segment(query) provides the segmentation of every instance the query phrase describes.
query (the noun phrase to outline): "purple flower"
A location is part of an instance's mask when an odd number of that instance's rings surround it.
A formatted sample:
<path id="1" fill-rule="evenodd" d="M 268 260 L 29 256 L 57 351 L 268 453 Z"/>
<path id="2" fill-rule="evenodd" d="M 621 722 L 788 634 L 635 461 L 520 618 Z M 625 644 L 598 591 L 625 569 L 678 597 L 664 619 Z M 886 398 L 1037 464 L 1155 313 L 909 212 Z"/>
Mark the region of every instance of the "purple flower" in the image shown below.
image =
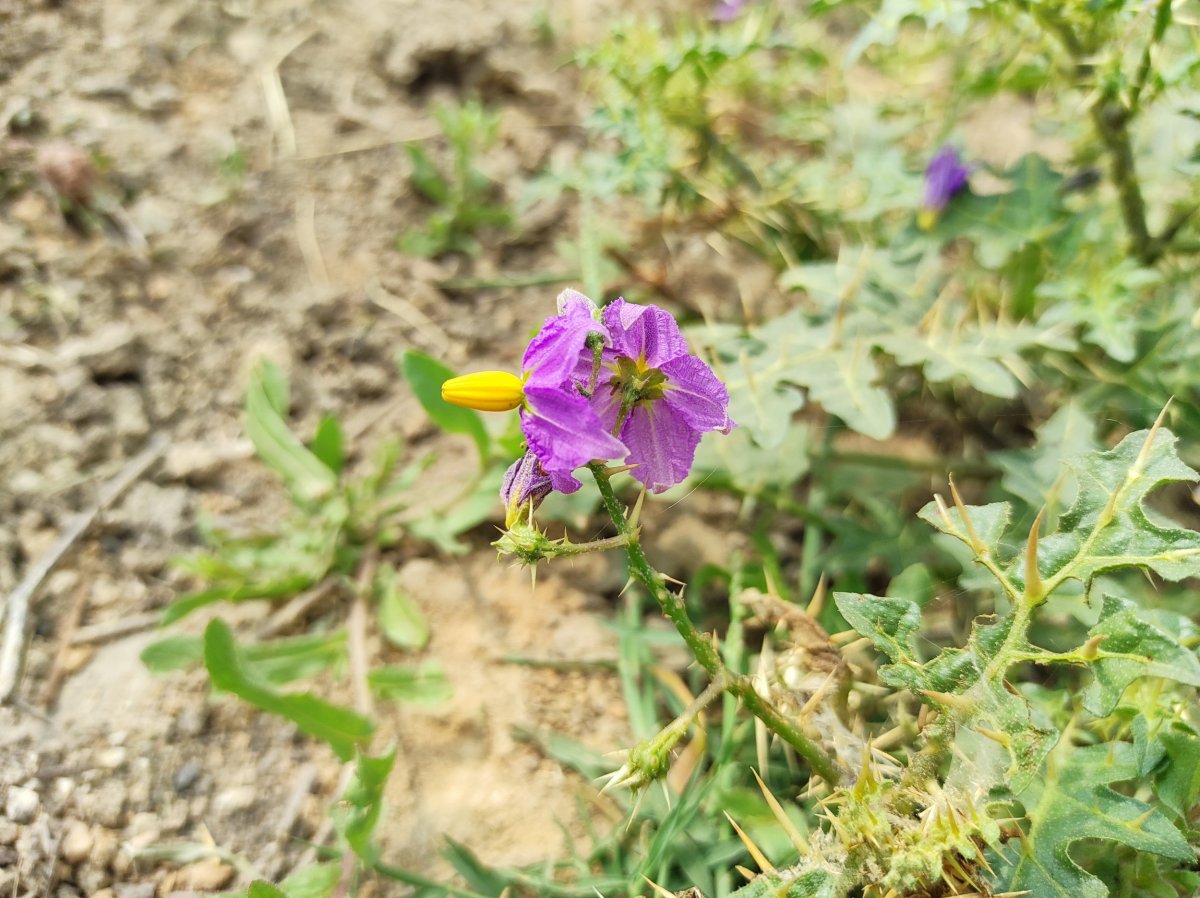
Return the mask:
<path id="1" fill-rule="evenodd" d="M 593 459 L 626 459 L 635 466 L 632 474 L 656 494 L 682 481 L 689 472 L 701 434 L 711 430 L 726 432 L 735 425 L 727 416 L 728 392 L 705 363 L 691 354 L 675 320 L 666 310 L 617 300 L 604 309 L 602 321 L 596 321 L 591 301 L 574 291 L 565 291 L 559 298 L 560 314 L 549 319 L 527 350 L 524 358 L 526 406 L 521 424 L 531 451 L 558 491 L 571 493 L 580 486 L 570 472 Z"/>
<path id="2" fill-rule="evenodd" d="M 970 169 L 963 164 L 956 149 L 948 145 L 942 147 L 930 161 L 925 172 L 925 185 L 923 209 L 935 215 L 945 208 L 951 198 L 966 187 Z"/>
<path id="3" fill-rule="evenodd" d="M 720 0 L 714 6 L 711 12 L 710 16 L 713 21 L 721 23 L 727 23 L 733 21 L 743 10 L 747 0 Z"/>

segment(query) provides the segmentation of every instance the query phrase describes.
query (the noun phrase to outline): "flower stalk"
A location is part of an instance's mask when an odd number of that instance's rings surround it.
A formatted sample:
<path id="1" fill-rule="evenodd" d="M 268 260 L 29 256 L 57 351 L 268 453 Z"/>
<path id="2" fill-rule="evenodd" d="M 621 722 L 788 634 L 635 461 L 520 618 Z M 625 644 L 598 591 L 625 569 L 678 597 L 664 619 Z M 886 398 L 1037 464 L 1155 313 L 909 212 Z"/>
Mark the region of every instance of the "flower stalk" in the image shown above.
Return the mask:
<path id="1" fill-rule="evenodd" d="M 682 595 L 673 592 L 667 588 L 664 577 L 651 566 L 638 540 L 636 527 L 627 519 L 610 483 L 609 474 L 602 463 L 589 464 L 603 503 L 619 534 L 625 537 L 624 545 L 632 576 L 647 589 L 676 628 L 696 660 L 715 682 L 724 683 L 724 690 L 740 699 L 747 709 L 794 749 L 807 761 L 814 772 L 833 786 L 841 780 L 837 768 L 829 755 L 807 737 L 795 723 L 788 719 L 770 702 L 758 693 L 751 679 L 730 670 L 723 662 L 712 638 L 700 632 L 689 617 Z"/>

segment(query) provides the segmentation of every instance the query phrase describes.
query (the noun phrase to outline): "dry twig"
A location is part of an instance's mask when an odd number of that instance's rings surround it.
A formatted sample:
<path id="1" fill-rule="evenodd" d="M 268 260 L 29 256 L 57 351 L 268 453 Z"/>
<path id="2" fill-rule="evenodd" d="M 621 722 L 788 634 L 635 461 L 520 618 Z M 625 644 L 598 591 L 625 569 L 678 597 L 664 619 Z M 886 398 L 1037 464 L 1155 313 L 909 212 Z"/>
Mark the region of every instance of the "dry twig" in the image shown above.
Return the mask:
<path id="1" fill-rule="evenodd" d="M 170 439 L 163 433 L 158 433 L 151 437 L 144 448 L 133 458 L 101 489 L 95 505 L 75 516 L 51 547 L 36 561 L 9 596 L 4 606 L 0 606 L 0 617 L 5 623 L 3 638 L 0 642 L 0 705 L 12 699 L 19 680 L 26 642 L 26 625 L 31 598 L 44 579 L 73 545 L 86 531 L 101 511 L 113 502 L 154 464 L 166 450 Z"/>

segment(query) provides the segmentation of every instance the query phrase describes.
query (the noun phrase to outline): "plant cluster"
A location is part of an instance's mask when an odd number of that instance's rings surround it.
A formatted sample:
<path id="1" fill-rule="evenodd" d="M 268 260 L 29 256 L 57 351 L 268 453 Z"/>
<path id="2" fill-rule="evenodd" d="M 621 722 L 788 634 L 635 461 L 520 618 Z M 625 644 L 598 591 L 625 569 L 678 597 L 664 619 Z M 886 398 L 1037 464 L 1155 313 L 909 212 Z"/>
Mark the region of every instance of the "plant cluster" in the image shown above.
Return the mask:
<path id="1" fill-rule="evenodd" d="M 203 658 L 216 685 L 325 739 L 356 771 L 337 818 L 346 863 L 320 863 L 303 883 L 253 884 L 249 896 L 346 894 L 351 877 L 368 870 L 405 881 L 424 896 L 639 894 L 807 898 L 941 898 L 956 895 L 1184 898 L 1200 891 L 1200 540 L 1193 492 L 1200 442 L 1196 297 L 1199 12 L 1190 1 L 827 0 L 805 6 L 752 0 L 715 4 L 702 19 L 626 19 L 575 58 L 595 104 L 582 157 L 530 187 L 579 201 L 573 248 L 585 293 L 626 294 L 600 307 L 569 289 L 526 350 L 518 372 L 452 373 L 412 353 L 403 366 L 426 411 L 445 429 L 477 440 L 479 478 L 440 514 L 404 516 L 401 500 L 421 462 L 395 474 L 399 450 L 387 450 L 365 478 L 347 476 L 339 427 L 326 421 L 307 447 L 285 427 L 286 396 L 277 373 L 264 368 L 249 390 L 247 427 L 261 456 L 289 484 L 298 515 L 273 535 L 246 541 L 213 534 L 213 550 L 188 563 L 210 586 L 172 607 L 172 618 L 214 601 L 290 597 L 332 582 L 348 598 L 347 629 L 243 647 L 215 620 L 202 641 L 173 639 L 147 656 L 160 666 Z M 529 566 L 586 552 L 619 551 L 635 584 L 624 597 L 617 669 L 637 744 L 615 765 L 557 734 L 526 734 L 562 764 L 604 783 L 627 825 L 594 829 L 569 857 L 531 870 L 489 869 L 461 844 L 446 849 L 461 881 L 441 885 L 386 866 L 370 846 L 391 751 L 371 745 L 369 697 L 437 690 L 436 674 L 389 666 L 390 693 L 353 655 L 369 606 L 397 650 L 421 645 L 419 615 L 392 587 L 383 551 L 403 535 L 454 550 L 458 534 L 504 509 L 499 551 Z M 670 285 L 632 262 L 695 233 L 752 255 L 775 273 L 787 310 L 678 323 Z M 471 104 L 440 118 L 456 158 L 449 176 L 414 148 L 413 184 L 438 207 L 425 230 L 401 239 L 411 253 L 475 252 L 479 227 L 507 222 L 475 160 L 495 135 L 495 117 Z M 703 567 L 686 587 L 648 562 L 644 502 L 682 484 L 736 496 L 750 548 Z M 1003 100 L 1031 110 L 1038 137 L 1003 164 L 972 158 L 970 122 Z M 609 534 L 580 544 L 551 533 L 549 497 L 580 491 L 589 477 Z M 345 658 L 364 685 L 355 711 L 277 686 Z M 666 616 L 695 662 L 685 671 L 661 671 L 646 610 Z M 513 412 L 507 439 L 493 440 L 476 412 Z"/>

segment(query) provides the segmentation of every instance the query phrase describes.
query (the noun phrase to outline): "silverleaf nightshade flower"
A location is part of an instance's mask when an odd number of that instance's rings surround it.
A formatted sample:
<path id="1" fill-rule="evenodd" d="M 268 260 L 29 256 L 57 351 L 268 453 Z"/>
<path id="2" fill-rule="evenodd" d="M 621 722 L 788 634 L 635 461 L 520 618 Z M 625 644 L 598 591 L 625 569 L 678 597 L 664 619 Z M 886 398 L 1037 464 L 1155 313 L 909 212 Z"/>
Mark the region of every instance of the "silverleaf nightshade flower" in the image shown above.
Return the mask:
<path id="1" fill-rule="evenodd" d="M 568 494 L 581 486 L 571 472 L 593 460 L 628 460 L 633 475 L 655 493 L 681 482 L 690 470 L 701 434 L 713 430 L 728 432 L 734 425 L 727 415 L 728 391 L 704 362 L 691 353 L 673 317 L 661 308 L 615 300 L 600 314 L 588 297 L 569 289 L 558 297 L 558 315 L 549 317 L 524 353 L 520 409 L 522 429 L 528 444 L 528 454 L 508 471 L 502 495 L 511 513 L 524 506 L 526 483 L 534 493 L 544 489 L 546 477 L 554 490 Z M 452 379 L 442 387 L 445 400 L 488 411 L 511 406 L 511 381 L 489 372 L 485 381 L 478 374 Z M 480 395 L 479 387 L 494 384 L 498 396 Z"/>

